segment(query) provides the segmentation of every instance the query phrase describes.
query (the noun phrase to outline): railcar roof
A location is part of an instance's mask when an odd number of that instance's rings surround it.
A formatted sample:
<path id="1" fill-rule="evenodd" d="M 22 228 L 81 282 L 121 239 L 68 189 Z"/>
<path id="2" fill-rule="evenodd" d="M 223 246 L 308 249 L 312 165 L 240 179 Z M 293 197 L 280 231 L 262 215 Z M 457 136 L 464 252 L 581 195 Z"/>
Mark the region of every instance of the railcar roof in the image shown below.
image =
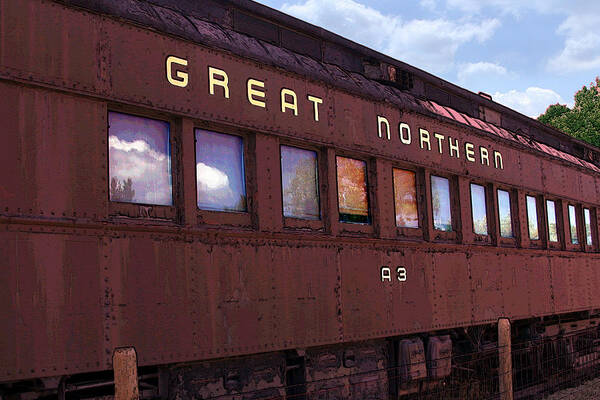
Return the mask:
<path id="1" fill-rule="evenodd" d="M 378 101 L 390 102 L 400 108 L 455 121 L 503 139 L 508 140 L 585 168 L 600 172 L 600 149 L 579 140 L 497 103 L 484 95 L 476 94 L 419 69 L 358 44 L 326 30 L 249 0 L 54 0 L 64 4 L 83 8 L 129 21 L 201 44 L 215 47 L 329 84 Z"/>

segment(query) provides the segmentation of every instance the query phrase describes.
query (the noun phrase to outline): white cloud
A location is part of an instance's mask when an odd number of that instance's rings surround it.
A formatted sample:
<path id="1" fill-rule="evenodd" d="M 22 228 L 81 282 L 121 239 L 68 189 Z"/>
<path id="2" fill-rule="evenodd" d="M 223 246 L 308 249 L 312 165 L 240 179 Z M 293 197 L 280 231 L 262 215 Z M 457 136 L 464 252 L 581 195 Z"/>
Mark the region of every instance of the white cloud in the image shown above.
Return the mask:
<path id="1" fill-rule="evenodd" d="M 206 187 L 206 189 L 213 190 L 218 189 L 229 186 L 229 180 L 227 175 L 220 170 L 216 168 L 212 167 L 201 162 L 197 164 L 196 170 L 198 184 Z"/>
<path id="2" fill-rule="evenodd" d="M 550 59 L 548 65 L 551 70 L 557 72 L 565 72 L 596 69 L 600 68 L 600 34 L 597 29 L 600 25 L 600 11 L 596 14 L 578 15 L 573 15 L 567 18 L 559 27 L 557 32 L 566 37 L 564 47 L 560 53 Z"/>
<path id="3" fill-rule="evenodd" d="M 456 8 L 464 12 L 474 14 L 482 12 L 483 8 L 487 9 L 494 8 L 503 15 L 509 14 L 518 17 L 526 10 L 534 10 L 538 12 L 547 12 L 551 10 L 554 3 L 558 3 L 558 0 L 530 0 L 526 1 L 520 0 L 488 0 L 484 2 L 480 0 L 447 0 L 447 7 L 452 9 Z"/>
<path id="4" fill-rule="evenodd" d="M 518 18 L 524 13 L 530 11 L 542 14 L 564 15 L 565 19 L 557 30 L 557 34 L 564 36 L 564 41 L 561 51 L 549 59 L 547 65 L 551 71 L 563 73 L 567 72 L 592 70 L 600 68 L 600 34 L 598 30 L 600 23 L 600 8 L 597 1 L 581 0 L 562 1 L 558 0 L 489 0 L 485 2 L 478 0 L 446 0 L 446 6 L 450 9 L 458 9 L 470 15 L 493 11 L 503 15 L 510 14 Z"/>
<path id="5" fill-rule="evenodd" d="M 330 30 L 348 38 L 431 72 L 439 73 L 449 70 L 453 65 L 456 52 L 461 45 L 474 41 L 481 43 L 489 39 L 500 25 L 500 21 L 494 18 L 473 20 L 469 19 L 451 20 L 441 18 L 428 20 L 419 19 L 404 21 L 397 15 L 385 15 L 374 9 L 352 0 L 306 0 L 301 3 L 282 5 L 282 11 Z M 433 4 L 429 0 L 424 0 L 424 5 Z"/>
<path id="6" fill-rule="evenodd" d="M 136 151 L 140 153 L 145 153 L 149 156 L 159 161 L 165 160 L 165 155 L 156 151 L 152 150 L 148 143 L 142 140 L 135 140 L 131 142 L 119 139 L 117 136 L 109 136 L 109 148 L 126 152 Z"/>
<path id="7" fill-rule="evenodd" d="M 471 79 L 475 77 L 482 77 L 486 78 L 503 76 L 507 76 L 508 72 L 505 67 L 495 63 L 485 62 L 478 62 L 476 63 L 470 63 L 460 64 L 458 70 L 457 76 L 460 83 L 464 83 Z"/>
<path id="8" fill-rule="evenodd" d="M 516 110 L 524 114 L 533 118 L 537 118 L 540 114 L 544 113 L 549 105 L 559 103 L 564 104 L 562 97 L 557 93 L 550 89 L 545 89 L 537 87 L 529 87 L 524 92 L 515 90 L 511 90 L 505 93 L 497 92 L 493 94 L 493 100 L 508 107 Z"/>
<path id="9" fill-rule="evenodd" d="M 435 11 L 437 7 L 437 3 L 436 0 L 420 0 L 420 6 L 430 11 Z"/>

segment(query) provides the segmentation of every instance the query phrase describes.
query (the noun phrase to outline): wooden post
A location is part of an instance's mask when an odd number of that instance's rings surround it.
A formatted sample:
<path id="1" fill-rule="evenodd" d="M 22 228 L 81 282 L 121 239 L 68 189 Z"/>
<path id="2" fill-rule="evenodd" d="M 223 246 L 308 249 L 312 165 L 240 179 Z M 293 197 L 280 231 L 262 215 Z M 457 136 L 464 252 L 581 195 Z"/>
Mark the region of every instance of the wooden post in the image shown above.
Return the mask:
<path id="1" fill-rule="evenodd" d="M 124 348 L 116 348 L 113 354 L 113 363 L 115 390 L 115 400 L 139 400 L 139 395 L 137 369 L 137 358 L 135 350 L 133 347 L 128 347 Z"/>
<path id="2" fill-rule="evenodd" d="M 511 329 L 510 320 L 507 318 L 500 318 L 498 321 L 498 336 L 499 358 L 499 384 L 501 396 L 500 397 L 501 400 L 513 400 L 512 373 L 511 339 Z"/>

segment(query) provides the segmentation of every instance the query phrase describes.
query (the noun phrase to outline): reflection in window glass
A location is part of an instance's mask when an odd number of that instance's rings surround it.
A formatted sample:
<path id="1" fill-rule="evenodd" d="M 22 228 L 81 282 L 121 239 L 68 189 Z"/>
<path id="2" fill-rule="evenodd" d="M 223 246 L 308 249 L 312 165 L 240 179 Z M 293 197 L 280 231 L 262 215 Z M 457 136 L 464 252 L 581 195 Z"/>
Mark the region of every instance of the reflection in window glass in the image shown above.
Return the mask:
<path id="1" fill-rule="evenodd" d="M 366 173 L 366 162 L 359 160 L 336 156 L 338 196 L 339 220 L 345 222 L 369 223 L 369 212 L 367 188 Z"/>
<path id="2" fill-rule="evenodd" d="M 568 206 L 569 214 L 570 229 L 571 243 L 574 244 L 578 244 L 577 226 L 576 215 L 575 206 L 571 205 Z"/>
<path id="3" fill-rule="evenodd" d="M 590 210 L 586 208 L 584 208 L 584 220 L 585 226 L 586 244 L 590 246 L 593 244 L 592 239 L 591 225 L 591 221 Z"/>
<path id="4" fill-rule="evenodd" d="M 501 237 L 509 238 L 513 238 L 512 224 L 511 213 L 510 200 L 510 196 L 509 192 L 502 190 L 497 190 L 498 198 L 498 207 L 499 215 L 500 233 Z"/>
<path id="5" fill-rule="evenodd" d="M 111 201 L 159 205 L 172 205 L 172 192 L 169 126 L 167 122 L 109 111 L 108 116 L 109 127 L 108 132 L 109 160 L 109 188 Z"/>
<path id="6" fill-rule="evenodd" d="M 281 146 L 282 195 L 283 199 L 283 212 L 284 216 L 289 217 L 309 219 L 320 219 L 319 204 L 317 163 L 317 152 L 286 146 Z"/>
<path id="7" fill-rule="evenodd" d="M 419 228 L 418 217 L 416 189 L 415 172 L 398 169 L 393 169 L 393 177 L 396 215 L 396 224 L 398 227 Z"/>
<path id="8" fill-rule="evenodd" d="M 472 208 L 473 230 L 475 234 L 484 235 L 488 235 L 487 222 L 486 204 L 485 193 L 485 189 L 483 186 L 475 184 L 470 184 L 471 192 L 471 204 Z"/>
<path id="9" fill-rule="evenodd" d="M 530 240 L 539 240 L 538 224 L 537 215 L 536 201 L 535 197 L 530 196 L 526 196 L 527 204 L 528 227 L 529 235 Z"/>
<path id="10" fill-rule="evenodd" d="M 551 242 L 558 242 L 558 233 L 557 229 L 556 216 L 555 205 L 554 201 L 546 200 L 547 221 L 548 223 L 548 240 Z"/>
<path id="11" fill-rule="evenodd" d="M 451 209 L 450 198 L 450 191 L 448 179 L 441 177 L 431 176 L 431 184 L 432 204 L 434 228 L 438 230 L 447 231 L 452 231 Z"/>
<path id="12" fill-rule="evenodd" d="M 221 211 L 236 211 L 243 212 L 247 210 L 244 168 L 243 147 L 243 139 L 237 136 L 196 129 L 195 133 L 196 143 L 196 166 L 197 200 L 198 208 L 203 209 Z"/>

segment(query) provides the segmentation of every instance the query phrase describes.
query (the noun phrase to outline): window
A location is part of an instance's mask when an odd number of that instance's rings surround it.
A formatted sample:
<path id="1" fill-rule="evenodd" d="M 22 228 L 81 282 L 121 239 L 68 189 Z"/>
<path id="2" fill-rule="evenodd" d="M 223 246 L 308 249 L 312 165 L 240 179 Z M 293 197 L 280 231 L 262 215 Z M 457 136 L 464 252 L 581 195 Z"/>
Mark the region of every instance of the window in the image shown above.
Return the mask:
<path id="1" fill-rule="evenodd" d="M 218 133 L 200 129 L 195 129 L 196 147 L 196 167 L 197 201 L 198 208 L 202 209 L 220 211 L 232 211 L 243 212 L 247 211 L 243 149 L 243 139 L 237 136 Z"/>
<path id="2" fill-rule="evenodd" d="M 398 169 L 393 169 L 394 198 L 395 200 L 396 226 L 404 228 L 419 228 L 417 205 L 416 184 L 416 178 L 415 173 L 416 172 Z"/>
<path id="3" fill-rule="evenodd" d="M 536 198 L 532 196 L 526 196 L 527 208 L 528 225 L 529 237 L 532 240 L 539 240 L 538 224 L 537 215 L 537 211 Z"/>
<path id="4" fill-rule="evenodd" d="M 591 225 L 591 221 L 590 210 L 586 208 L 584 208 L 584 219 L 585 229 L 586 241 L 586 245 L 591 246 L 593 243 L 592 238 Z"/>
<path id="5" fill-rule="evenodd" d="M 108 115 L 109 177 L 109 192 L 111 201 L 155 205 L 172 205 L 172 185 L 169 123 L 162 121 L 109 111 Z"/>
<path id="6" fill-rule="evenodd" d="M 550 200 L 546 200 L 547 221 L 548 227 L 548 240 L 551 242 L 558 242 L 558 234 L 556 218 L 555 202 Z"/>
<path id="7" fill-rule="evenodd" d="M 475 234 L 482 235 L 488 235 L 487 218 L 486 202 L 485 193 L 485 189 L 483 186 L 471 183 L 470 187 L 471 191 L 471 206 L 472 210 L 473 230 Z"/>
<path id="8" fill-rule="evenodd" d="M 336 157 L 337 175 L 338 197 L 339 220 L 343 222 L 366 223 L 370 223 L 366 173 L 366 162 L 359 160 L 338 156 Z"/>
<path id="9" fill-rule="evenodd" d="M 450 200 L 450 189 L 449 180 L 446 178 L 431 175 L 431 185 L 432 203 L 434 228 L 438 230 L 447 231 L 452 231 L 451 207 Z"/>
<path id="10" fill-rule="evenodd" d="M 500 233 L 501 237 L 508 238 L 512 238 L 513 234 L 511 214 L 511 209 L 510 196 L 509 192 L 502 190 L 497 190 L 498 200 L 499 222 L 500 229 Z"/>
<path id="11" fill-rule="evenodd" d="M 286 146 L 281 146 L 282 197 L 283 199 L 283 213 L 285 217 L 299 218 L 316 220 L 320 219 L 317 160 L 317 152 Z"/>
<path id="12" fill-rule="evenodd" d="M 577 232 L 577 228 L 576 211 L 575 206 L 571 205 L 568 206 L 569 216 L 570 229 L 571 243 L 574 244 L 579 244 L 578 236 Z"/>

